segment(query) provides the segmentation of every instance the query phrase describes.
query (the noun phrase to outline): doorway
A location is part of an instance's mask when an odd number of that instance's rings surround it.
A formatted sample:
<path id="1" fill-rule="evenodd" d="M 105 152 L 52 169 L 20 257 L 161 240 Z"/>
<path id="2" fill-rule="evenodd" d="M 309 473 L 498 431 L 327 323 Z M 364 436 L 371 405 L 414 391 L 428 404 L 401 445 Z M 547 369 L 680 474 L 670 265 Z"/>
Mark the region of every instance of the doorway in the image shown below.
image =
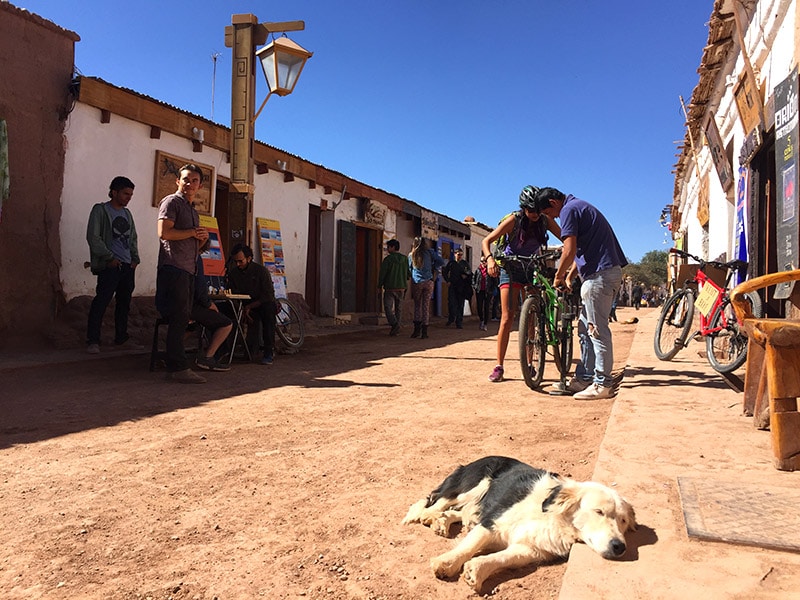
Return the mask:
<path id="1" fill-rule="evenodd" d="M 381 259 L 382 231 L 371 228 L 356 226 L 356 250 L 355 254 L 356 270 L 356 312 L 378 312 L 380 307 L 379 292 L 377 285 Z"/>
<path id="2" fill-rule="evenodd" d="M 771 132 L 766 135 L 761 147 L 751 161 L 750 199 L 748 252 L 751 265 L 748 271 L 751 276 L 777 272 L 778 268 L 777 259 L 780 243 L 777 238 L 776 179 L 775 144 L 774 136 Z M 784 318 L 784 311 L 783 301 L 773 299 L 769 293 L 766 298 L 762 298 L 764 309 L 764 316 L 772 318 Z"/>
<path id="3" fill-rule="evenodd" d="M 234 245 L 247 242 L 246 236 L 247 228 L 247 205 L 246 196 L 242 194 L 230 194 L 229 183 L 227 179 L 218 177 L 215 190 L 215 207 L 214 214 L 217 219 L 224 256 L 227 260 Z"/>
<path id="4" fill-rule="evenodd" d="M 320 255 L 321 233 L 321 207 L 314 205 L 309 205 L 307 247 L 305 288 L 305 301 L 312 313 L 316 315 L 320 315 Z"/>

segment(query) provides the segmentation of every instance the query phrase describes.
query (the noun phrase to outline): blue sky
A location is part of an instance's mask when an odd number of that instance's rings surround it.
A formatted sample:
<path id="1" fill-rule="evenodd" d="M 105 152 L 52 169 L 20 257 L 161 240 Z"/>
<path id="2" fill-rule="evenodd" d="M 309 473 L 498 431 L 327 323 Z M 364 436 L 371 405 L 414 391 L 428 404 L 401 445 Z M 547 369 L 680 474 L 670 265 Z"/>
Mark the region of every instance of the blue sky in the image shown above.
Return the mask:
<path id="1" fill-rule="evenodd" d="M 597 205 L 611 222 L 629 259 L 637 261 L 649 250 L 669 248 L 658 220 L 662 207 L 672 202 L 676 144 L 685 134 L 679 95 L 688 102 L 695 84 L 713 0 L 492 0 L 295 0 L 287 2 L 224 0 L 79 0 L 11 0 L 16 4 L 81 35 L 76 47 L 76 66 L 81 73 L 132 89 L 207 118 L 212 118 L 213 55 L 218 52 L 212 120 L 227 126 L 230 122 L 231 51 L 224 46 L 224 29 L 235 13 L 254 13 L 260 21 L 305 20 L 306 29 L 288 36 L 313 53 L 292 96 L 271 98 L 257 122 L 257 139 L 460 220 L 469 215 L 491 226 L 517 206 L 518 193 L 525 184 L 553 186 Z M 259 72 L 257 106 L 263 99 L 266 87 Z"/>

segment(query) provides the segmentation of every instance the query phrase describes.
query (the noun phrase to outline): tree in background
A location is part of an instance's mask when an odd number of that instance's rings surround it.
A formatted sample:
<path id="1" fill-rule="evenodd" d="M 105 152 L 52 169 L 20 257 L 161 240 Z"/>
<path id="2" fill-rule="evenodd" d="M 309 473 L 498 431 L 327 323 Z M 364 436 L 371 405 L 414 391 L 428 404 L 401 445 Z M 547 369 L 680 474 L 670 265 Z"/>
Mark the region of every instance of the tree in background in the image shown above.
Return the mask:
<path id="1" fill-rule="evenodd" d="M 638 263 L 630 263 L 623 268 L 623 276 L 630 277 L 635 282 L 640 282 L 646 288 L 660 287 L 666 286 L 667 276 L 668 252 L 660 250 L 652 250 L 643 255 L 642 260 Z"/>

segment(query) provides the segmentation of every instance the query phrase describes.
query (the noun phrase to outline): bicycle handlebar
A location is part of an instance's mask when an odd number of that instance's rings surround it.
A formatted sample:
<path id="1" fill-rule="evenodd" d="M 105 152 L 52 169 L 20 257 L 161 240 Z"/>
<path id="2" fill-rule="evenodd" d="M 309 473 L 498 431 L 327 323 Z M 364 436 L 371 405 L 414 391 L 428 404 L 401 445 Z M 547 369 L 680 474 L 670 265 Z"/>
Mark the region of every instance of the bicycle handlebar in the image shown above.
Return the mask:
<path id="1" fill-rule="evenodd" d="M 528 255 L 514 255 L 514 254 L 503 257 L 508 260 L 517 260 L 521 262 L 533 262 L 542 263 L 548 260 L 555 260 L 561 256 L 561 249 L 552 250 L 546 251 L 540 254 Z"/>
<path id="2" fill-rule="evenodd" d="M 671 248 L 668 253 L 676 254 L 685 258 L 691 258 L 698 262 L 700 270 L 704 270 L 707 265 L 726 270 L 736 270 L 747 267 L 749 263 L 737 259 L 724 263 L 716 261 L 706 261 L 688 252 L 675 248 Z"/>

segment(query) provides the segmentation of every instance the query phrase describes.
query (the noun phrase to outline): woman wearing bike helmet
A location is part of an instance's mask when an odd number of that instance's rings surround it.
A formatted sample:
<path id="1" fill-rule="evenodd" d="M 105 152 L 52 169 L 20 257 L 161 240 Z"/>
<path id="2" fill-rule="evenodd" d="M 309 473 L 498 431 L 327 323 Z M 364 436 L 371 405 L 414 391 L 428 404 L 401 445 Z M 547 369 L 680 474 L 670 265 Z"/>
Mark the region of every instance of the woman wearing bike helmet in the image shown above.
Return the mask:
<path id="1" fill-rule="evenodd" d="M 489 377 L 489 381 L 498 382 L 503 381 L 504 369 L 503 365 L 514 317 L 518 307 L 520 293 L 526 283 L 524 273 L 511 272 L 502 265 L 502 256 L 521 255 L 529 256 L 538 253 L 542 246 L 546 246 L 548 230 L 560 239 L 561 233 L 559 225 L 553 220 L 541 215 L 535 208 L 535 197 L 539 188 L 528 185 L 523 188 L 519 197 L 519 210 L 507 215 L 500 223 L 482 242 L 482 254 L 487 257 L 487 268 L 490 275 L 499 278 L 500 297 L 502 314 L 498 332 L 496 352 L 497 363 Z M 494 252 L 490 249 L 495 242 Z"/>

